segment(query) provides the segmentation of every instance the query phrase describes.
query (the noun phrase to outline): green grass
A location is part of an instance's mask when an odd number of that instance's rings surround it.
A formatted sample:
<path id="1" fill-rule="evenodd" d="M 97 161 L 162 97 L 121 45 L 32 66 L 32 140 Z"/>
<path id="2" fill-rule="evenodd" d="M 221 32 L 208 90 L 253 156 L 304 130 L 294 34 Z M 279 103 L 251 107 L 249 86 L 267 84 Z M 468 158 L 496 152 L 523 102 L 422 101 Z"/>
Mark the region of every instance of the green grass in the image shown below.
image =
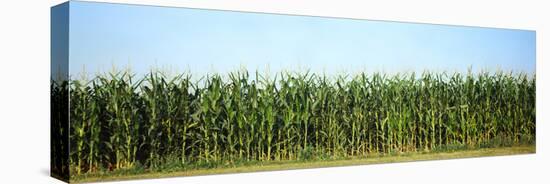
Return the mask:
<path id="1" fill-rule="evenodd" d="M 434 152 L 426 152 L 383 154 L 332 160 L 289 161 L 274 161 L 254 162 L 237 166 L 220 166 L 216 168 L 183 170 L 151 172 L 143 170 L 140 172 L 135 171 L 131 173 L 126 172 L 84 175 L 71 178 L 71 182 L 84 182 L 107 181 L 155 178 L 159 178 L 185 176 L 191 176 L 217 174 L 242 173 L 245 172 L 270 171 L 280 170 L 299 169 L 346 166 L 390 163 L 435 160 L 480 157 L 489 156 L 499 156 L 536 153 L 536 148 L 534 145 L 495 148 L 485 148 L 469 150 L 448 151 Z"/>

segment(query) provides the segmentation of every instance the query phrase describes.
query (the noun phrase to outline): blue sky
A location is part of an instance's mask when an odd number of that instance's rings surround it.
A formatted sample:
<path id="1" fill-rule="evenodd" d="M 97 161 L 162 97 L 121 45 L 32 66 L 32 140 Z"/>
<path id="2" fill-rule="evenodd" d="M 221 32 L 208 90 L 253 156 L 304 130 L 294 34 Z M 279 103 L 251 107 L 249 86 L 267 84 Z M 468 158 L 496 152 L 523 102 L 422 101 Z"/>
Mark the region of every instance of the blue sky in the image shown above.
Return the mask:
<path id="1" fill-rule="evenodd" d="M 118 68 L 130 66 L 135 73 L 142 74 L 150 71 L 152 67 L 158 67 L 173 72 L 189 71 L 195 75 L 202 75 L 214 72 L 223 73 L 244 67 L 251 71 L 256 70 L 274 72 L 282 70 L 310 70 L 317 73 L 327 73 L 385 72 L 389 73 L 431 70 L 436 71 L 465 72 L 470 66 L 474 71 L 499 69 L 509 71 L 535 73 L 535 31 L 499 29 L 374 21 L 252 13 L 144 6 L 82 2 L 74 2 L 70 3 L 70 72 L 73 77 L 84 70 L 89 73 L 110 71 L 114 65 Z"/>

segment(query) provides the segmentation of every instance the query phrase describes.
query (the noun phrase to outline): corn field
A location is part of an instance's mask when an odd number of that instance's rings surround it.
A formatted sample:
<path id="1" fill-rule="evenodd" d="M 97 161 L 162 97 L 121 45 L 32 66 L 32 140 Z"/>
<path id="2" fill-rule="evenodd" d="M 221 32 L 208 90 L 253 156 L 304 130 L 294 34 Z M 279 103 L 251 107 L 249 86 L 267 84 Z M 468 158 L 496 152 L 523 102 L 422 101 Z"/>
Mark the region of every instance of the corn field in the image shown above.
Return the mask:
<path id="1" fill-rule="evenodd" d="M 70 80 L 70 92 L 70 154 L 71 172 L 77 174 L 92 173 L 101 169 L 117 170 L 140 165 L 147 168 L 157 168 L 168 162 L 190 165 L 200 163 L 227 163 L 252 161 L 305 160 L 315 157 L 337 158 L 408 152 L 429 151 L 450 145 L 458 145 L 474 147 L 490 143 L 496 139 L 505 139 L 515 143 L 534 142 L 536 125 L 535 110 L 535 75 L 501 72 L 472 74 L 430 72 L 388 75 L 382 73 L 328 76 L 304 72 L 282 72 L 270 77 L 256 72 L 251 74 L 246 71 L 236 71 L 224 75 L 212 74 L 196 80 L 188 74 L 168 78 L 160 72 L 152 72 L 140 78 L 128 72 L 114 72 L 98 76 L 90 80 Z"/>

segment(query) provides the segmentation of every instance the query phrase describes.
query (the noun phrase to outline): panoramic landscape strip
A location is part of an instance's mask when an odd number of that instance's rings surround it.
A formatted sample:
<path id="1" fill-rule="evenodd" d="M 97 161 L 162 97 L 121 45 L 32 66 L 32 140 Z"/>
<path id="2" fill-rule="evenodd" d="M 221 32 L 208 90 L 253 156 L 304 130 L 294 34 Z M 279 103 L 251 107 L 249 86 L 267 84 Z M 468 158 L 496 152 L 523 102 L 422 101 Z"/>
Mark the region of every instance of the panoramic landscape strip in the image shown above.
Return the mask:
<path id="1" fill-rule="evenodd" d="M 53 7 L 51 13 L 51 154 L 51 176 L 66 182 L 84 182 L 295 169 L 523 154 L 536 153 L 536 32 L 532 30 L 505 29 L 382 21 L 171 7 L 76 1 L 70 1 Z"/>

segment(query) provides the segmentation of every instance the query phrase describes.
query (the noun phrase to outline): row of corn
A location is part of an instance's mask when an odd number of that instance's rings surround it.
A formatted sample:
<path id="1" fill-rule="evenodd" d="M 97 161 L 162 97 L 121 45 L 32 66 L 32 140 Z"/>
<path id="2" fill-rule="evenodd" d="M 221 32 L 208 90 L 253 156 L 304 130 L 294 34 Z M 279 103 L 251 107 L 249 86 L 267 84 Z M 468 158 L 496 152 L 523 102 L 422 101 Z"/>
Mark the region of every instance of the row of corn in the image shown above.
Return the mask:
<path id="1" fill-rule="evenodd" d="M 160 72 L 153 72 L 139 78 L 127 72 L 114 72 L 96 77 L 90 80 L 70 80 L 70 152 L 71 168 L 76 174 L 91 173 L 101 168 L 118 169 L 134 167 L 138 163 L 148 168 L 158 168 L 168 161 L 177 162 L 183 165 L 197 163 L 231 163 L 237 161 L 301 160 L 322 156 L 330 158 L 419 151 L 429 151 L 449 145 L 477 146 L 489 143 L 496 138 L 504 138 L 514 143 L 528 141 L 533 142 L 535 138 L 535 75 L 500 72 L 473 74 L 425 72 L 421 74 L 398 74 L 389 76 L 381 73 L 361 73 L 351 77 L 343 75 L 329 76 L 307 73 L 281 72 L 274 76 L 263 76 L 258 73 L 250 74 L 246 71 L 236 71 L 224 75 L 213 74 L 196 79 L 186 74 L 168 78 Z"/>

